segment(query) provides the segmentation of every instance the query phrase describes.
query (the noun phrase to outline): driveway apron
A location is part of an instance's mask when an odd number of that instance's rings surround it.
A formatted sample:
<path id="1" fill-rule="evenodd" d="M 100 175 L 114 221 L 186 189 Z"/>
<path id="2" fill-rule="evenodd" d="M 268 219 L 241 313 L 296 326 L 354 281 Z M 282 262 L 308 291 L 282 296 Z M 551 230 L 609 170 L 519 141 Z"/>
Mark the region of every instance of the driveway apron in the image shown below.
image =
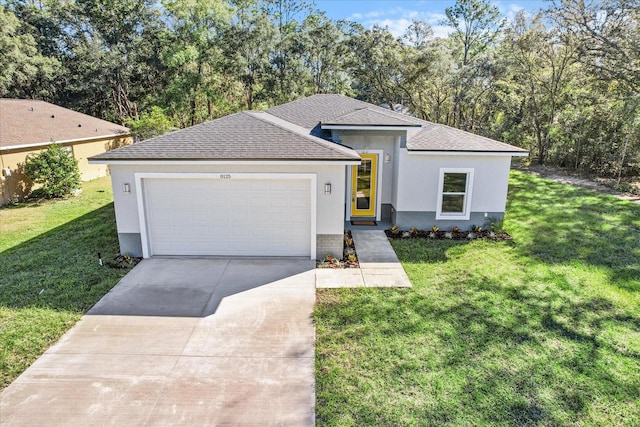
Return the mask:
<path id="1" fill-rule="evenodd" d="M 1 426 L 26 425 L 66 426 L 97 425 L 132 426 L 215 425 L 262 426 L 266 425 L 305 426 L 314 425 L 314 350 L 315 332 L 312 315 L 315 298 L 315 272 L 313 262 L 297 259 L 152 258 L 141 262 L 74 327 L 43 355 L 0 395 L 0 422 Z"/>

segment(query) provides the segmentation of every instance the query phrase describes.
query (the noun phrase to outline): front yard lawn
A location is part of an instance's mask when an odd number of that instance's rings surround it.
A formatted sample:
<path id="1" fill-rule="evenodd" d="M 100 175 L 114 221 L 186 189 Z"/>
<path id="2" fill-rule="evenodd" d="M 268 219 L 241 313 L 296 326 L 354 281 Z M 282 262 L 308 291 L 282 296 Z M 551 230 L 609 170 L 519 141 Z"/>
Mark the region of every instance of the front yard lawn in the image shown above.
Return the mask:
<path id="1" fill-rule="evenodd" d="M 317 325 L 316 360 L 316 409 L 318 425 L 354 426 L 371 425 L 594 425 L 621 426 L 640 425 L 640 205 L 513 171 L 511 177 L 505 229 L 514 237 L 513 242 L 473 241 L 393 240 L 393 245 L 413 284 L 413 289 L 356 289 L 318 290 L 315 317 Z"/>
<path id="2" fill-rule="evenodd" d="M 83 184 L 81 195 L 67 199 L 25 203 L 0 209 L 0 391 L 11 382 L 80 318 L 82 314 L 114 286 L 127 270 L 118 270 L 98 266 L 98 251 L 107 259 L 119 252 L 112 201 L 110 178 L 103 178 Z"/>

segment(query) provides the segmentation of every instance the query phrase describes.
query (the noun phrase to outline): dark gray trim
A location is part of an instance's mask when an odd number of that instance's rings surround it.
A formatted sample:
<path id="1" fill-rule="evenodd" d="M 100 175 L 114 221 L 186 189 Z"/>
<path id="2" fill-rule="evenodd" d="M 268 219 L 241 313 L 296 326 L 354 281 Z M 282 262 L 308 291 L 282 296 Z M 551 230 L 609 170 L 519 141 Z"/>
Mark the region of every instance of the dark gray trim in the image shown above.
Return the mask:
<path id="1" fill-rule="evenodd" d="M 430 230 L 434 225 L 445 231 L 449 230 L 454 226 L 460 227 L 463 230 L 469 230 L 474 225 L 480 226 L 486 228 L 492 221 L 501 220 L 504 216 L 504 212 L 486 212 L 486 217 L 484 212 L 471 212 L 469 220 L 436 220 L 436 212 L 404 211 L 392 211 L 391 222 L 402 229 L 409 229 L 415 227 L 422 230 Z"/>
<path id="2" fill-rule="evenodd" d="M 316 234 L 316 259 L 324 259 L 328 253 L 335 257 L 340 259 L 343 255 L 343 238 L 344 238 L 342 234 Z"/>
<path id="3" fill-rule="evenodd" d="M 139 233 L 118 233 L 118 238 L 120 247 L 120 251 L 122 255 L 127 254 L 134 257 L 143 257 L 142 251 L 141 234 Z"/>
<path id="4" fill-rule="evenodd" d="M 392 205 L 390 204 L 381 204 L 381 221 L 390 221 L 391 219 Z"/>

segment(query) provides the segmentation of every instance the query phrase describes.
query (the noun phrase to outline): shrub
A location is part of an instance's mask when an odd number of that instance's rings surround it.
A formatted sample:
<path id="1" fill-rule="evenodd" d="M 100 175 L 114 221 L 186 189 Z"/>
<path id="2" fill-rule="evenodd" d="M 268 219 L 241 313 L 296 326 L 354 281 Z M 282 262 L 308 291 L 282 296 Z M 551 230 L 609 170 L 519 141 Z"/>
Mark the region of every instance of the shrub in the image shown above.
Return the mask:
<path id="1" fill-rule="evenodd" d="M 66 150 L 61 146 L 57 144 L 52 144 L 47 149 L 42 151 L 37 154 L 27 156 L 25 163 L 25 173 L 34 183 L 43 185 L 42 187 L 34 191 L 46 198 L 62 197 L 68 195 L 80 186 L 80 174 L 77 161 L 73 156 L 72 152 Z"/>

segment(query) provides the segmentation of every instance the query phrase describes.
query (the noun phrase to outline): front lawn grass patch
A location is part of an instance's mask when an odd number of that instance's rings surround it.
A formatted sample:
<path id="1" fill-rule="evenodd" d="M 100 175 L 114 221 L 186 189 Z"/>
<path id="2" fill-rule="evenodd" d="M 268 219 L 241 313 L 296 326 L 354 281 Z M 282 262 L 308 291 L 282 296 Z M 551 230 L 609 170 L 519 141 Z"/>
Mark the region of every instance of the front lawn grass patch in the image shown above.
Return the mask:
<path id="1" fill-rule="evenodd" d="M 363 425 L 640 425 L 640 206 L 586 190 L 578 189 L 516 171 L 512 172 L 505 228 L 513 237 L 513 241 L 462 241 L 413 239 L 391 241 L 412 283 L 412 289 L 356 289 L 318 290 L 315 317 L 317 328 L 316 357 L 316 409 L 318 425 L 358 426 Z"/>
<path id="2" fill-rule="evenodd" d="M 12 381 L 79 319 L 81 315 L 111 289 L 127 271 L 98 266 L 97 252 L 101 252 L 105 258 L 119 252 L 109 177 L 83 183 L 81 195 L 65 199 L 33 201 L 0 208 L 0 390 Z"/>

